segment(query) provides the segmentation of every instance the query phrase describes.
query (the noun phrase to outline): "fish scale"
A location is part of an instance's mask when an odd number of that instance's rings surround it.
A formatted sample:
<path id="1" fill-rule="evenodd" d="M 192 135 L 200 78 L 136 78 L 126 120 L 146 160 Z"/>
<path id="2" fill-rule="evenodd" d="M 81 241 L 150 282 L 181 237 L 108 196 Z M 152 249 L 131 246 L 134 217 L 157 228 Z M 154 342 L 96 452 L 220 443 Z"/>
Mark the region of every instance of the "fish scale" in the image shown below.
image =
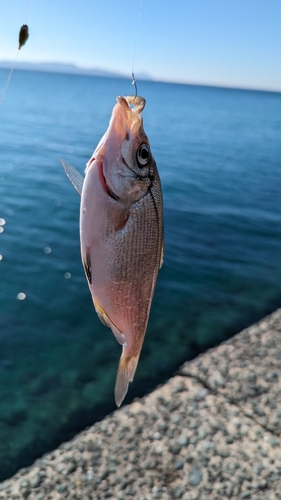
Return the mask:
<path id="1" fill-rule="evenodd" d="M 106 274 L 100 261 L 94 266 L 92 292 L 110 318 L 119 318 L 114 322 L 123 331 L 132 329 L 133 344 L 127 340 L 127 347 L 131 349 L 128 354 L 136 355 L 140 348 L 139 342 L 136 342 L 146 325 L 148 315 L 147 310 L 149 302 L 145 308 L 145 300 L 150 298 L 154 284 L 153 278 L 156 264 L 159 260 L 158 252 L 152 252 L 157 238 L 158 219 L 152 202 L 149 208 L 147 201 L 143 198 L 136 209 L 132 209 L 129 220 L 124 229 L 116 233 L 112 231 L 111 235 L 107 240 L 106 247 L 101 244 L 102 251 L 95 246 L 93 251 L 102 256 L 107 268 Z M 141 326 L 141 332 L 135 329 L 134 322 Z M 100 296 L 105 297 L 102 303 L 98 300 Z M 96 259 L 93 255 L 92 262 Z M 107 293 L 110 286 L 111 292 Z M 153 232 L 153 239 L 150 237 Z M 155 228 L 157 232 L 155 237 Z"/>

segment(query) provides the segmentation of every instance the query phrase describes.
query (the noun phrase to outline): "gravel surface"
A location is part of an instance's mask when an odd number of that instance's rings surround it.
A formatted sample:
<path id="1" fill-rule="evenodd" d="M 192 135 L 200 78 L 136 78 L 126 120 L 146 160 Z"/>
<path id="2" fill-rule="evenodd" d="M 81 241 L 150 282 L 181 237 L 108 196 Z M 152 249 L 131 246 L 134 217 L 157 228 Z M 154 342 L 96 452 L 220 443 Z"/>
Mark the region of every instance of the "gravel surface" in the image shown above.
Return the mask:
<path id="1" fill-rule="evenodd" d="M 102 499 L 119 500 L 132 498 L 137 500 L 168 499 L 198 500 L 247 499 L 260 500 L 281 498 L 281 308 L 275 313 L 247 329 L 228 341 L 185 364 L 173 378 L 149 395 L 122 408 L 37 461 L 30 468 L 22 469 L 12 478 L 0 484 L 0 499 L 28 499 L 32 500 L 63 499 L 95 500 Z"/>

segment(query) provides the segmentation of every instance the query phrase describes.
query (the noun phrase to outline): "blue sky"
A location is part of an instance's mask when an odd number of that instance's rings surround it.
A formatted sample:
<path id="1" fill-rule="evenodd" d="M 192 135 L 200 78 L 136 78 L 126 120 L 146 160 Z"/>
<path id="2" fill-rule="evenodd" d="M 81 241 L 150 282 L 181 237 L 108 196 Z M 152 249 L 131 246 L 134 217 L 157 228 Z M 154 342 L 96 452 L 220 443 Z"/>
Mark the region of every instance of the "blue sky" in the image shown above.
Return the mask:
<path id="1" fill-rule="evenodd" d="M 141 11 L 140 0 L 30 0 L 28 19 L 30 38 L 19 54 L 19 61 L 40 61 L 73 63 L 81 66 L 112 70 L 130 75 L 136 38 L 138 30 L 134 68 L 136 76 L 143 71 L 158 80 L 276 90 L 281 91 L 281 0 L 141 0 Z M 18 33 L 21 24 L 25 23 L 28 0 L 1 0 L 0 5 L 1 28 L 0 33 L 0 60 L 14 60 L 17 49 Z"/>

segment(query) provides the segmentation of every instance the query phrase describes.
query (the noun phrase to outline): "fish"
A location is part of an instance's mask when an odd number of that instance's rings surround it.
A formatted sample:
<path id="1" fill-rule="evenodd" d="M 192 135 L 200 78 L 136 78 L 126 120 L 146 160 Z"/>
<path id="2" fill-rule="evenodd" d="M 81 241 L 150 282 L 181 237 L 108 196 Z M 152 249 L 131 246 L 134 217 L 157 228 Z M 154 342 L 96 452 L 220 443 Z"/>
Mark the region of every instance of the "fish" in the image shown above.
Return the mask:
<path id="1" fill-rule="evenodd" d="M 156 163 L 152 154 L 149 141 L 143 127 L 143 120 L 141 114 L 146 104 L 145 99 L 139 96 L 119 96 L 113 109 L 108 128 L 98 144 L 86 166 L 84 179 L 76 169 L 61 159 L 64 170 L 81 197 L 80 214 L 80 235 L 81 257 L 96 313 L 104 325 L 110 327 L 117 340 L 122 346 L 122 352 L 119 362 L 114 393 L 116 405 L 119 407 L 127 394 L 129 383 L 133 381 L 145 335 L 159 269 L 163 261 L 164 246 L 163 201 L 161 183 Z"/>

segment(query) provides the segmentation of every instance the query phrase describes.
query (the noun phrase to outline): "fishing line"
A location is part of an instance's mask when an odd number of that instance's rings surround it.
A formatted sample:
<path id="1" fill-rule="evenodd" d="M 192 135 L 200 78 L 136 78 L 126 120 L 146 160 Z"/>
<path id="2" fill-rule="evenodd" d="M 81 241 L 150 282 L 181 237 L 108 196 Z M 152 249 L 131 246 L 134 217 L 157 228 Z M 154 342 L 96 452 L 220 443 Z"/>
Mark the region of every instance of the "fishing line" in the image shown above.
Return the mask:
<path id="1" fill-rule="evenodd" d="M 140 0 L 138 16 L 137 22 L 137 26 L 135 40 L 133 53 L 132 68 L 132 85 L 136 86 L 135 87 L 135 99 L 137 96 L 137 85 L 135 76 L 134 72 L 135 60 L 136 50 L 139 32 L 140 18 L 141 16 L 142 0 Z"/>
<path id="2" fill-rule="evenodd" d="M 29 10 L 30 0 L 28 0 L 26 12 L 26 19 L 25 23 L 27 24 L 28 14 Z"/>
<path id="3" fill-rule="evenodd" d="M 28 15 L 29 10 L 30 0 L 27 1 L 26 17 L 25 24 L 22 25 L 20 29 L 19 36 L 19 43 L 18 50 L 17 50 L 15 58 L 8 76 L 7 79 L 4 89 L 0 97 L 0 106 L 1 106 L 8 88 L 11 78 L 12 75 L 14 71 L 18 57 L 19 51 L 24 44 L 25 44 L 29 36 L 27 23 Z"/>
<path id="4" fill-rule="evenodd" d="M 12 75 L 18 58 L 19 51 L 17 51 L 16 56 L 13 63 L 9 74 L 7 79 L 6 84 L 0 98 L 0 107 L 3 101 L 7 90 L 9 85 L 10 81 Z"/>

